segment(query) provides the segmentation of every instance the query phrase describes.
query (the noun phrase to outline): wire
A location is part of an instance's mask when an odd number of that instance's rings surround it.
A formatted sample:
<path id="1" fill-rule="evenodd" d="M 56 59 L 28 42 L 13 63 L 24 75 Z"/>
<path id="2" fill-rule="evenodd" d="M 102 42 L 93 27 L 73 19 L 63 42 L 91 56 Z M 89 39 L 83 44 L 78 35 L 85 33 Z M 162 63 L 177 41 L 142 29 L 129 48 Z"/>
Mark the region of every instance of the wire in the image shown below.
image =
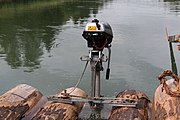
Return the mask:
<path id="1" fill-rule="evenodd" d="M 87 61 L 83 71 L 79 79 L 73 88 L 74 89 L 70 89 L 72 90 L 67 94 L 71 94 L 77 87 L 80 83 L 84 75 L 86 69 L 89 61 Z"/>
<path id="2" fill-rule="evenodd" d="M 82 80 L 83 77 L 86 69 L 89 61 L 87 61 L 85 65 L 84 69 L 79 79 L 75 85 L 71 90 L 71 91 L 67 93 L 69 95 L 75 90 Z M 97 64 L 100 60 L 100 58 L 98 58 L 98 59 L 95 63 L 95 67 Z"/>

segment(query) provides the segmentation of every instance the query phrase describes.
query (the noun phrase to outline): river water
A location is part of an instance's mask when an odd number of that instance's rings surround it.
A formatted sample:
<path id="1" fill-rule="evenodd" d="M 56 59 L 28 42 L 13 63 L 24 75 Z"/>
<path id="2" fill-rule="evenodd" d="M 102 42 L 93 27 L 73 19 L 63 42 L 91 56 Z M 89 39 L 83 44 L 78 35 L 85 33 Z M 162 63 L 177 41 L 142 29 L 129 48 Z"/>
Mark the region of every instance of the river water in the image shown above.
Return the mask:
<path id="1" fill-rule="evenodd" d="M 171 69 L 171 66 L 168 43 L 166 38 L 165 29 L 167 27 L 170 34 L 180 33 L 180 0 L 72 0 L 55 0 L 47 1 L 43 0 L 35 1 L 36 0 L 27 2 L 5 3 L 0 3 L 0 92 L 1 94 L 18 84 L 24 83 L 36 87 L 45 95 L 51 95 L 56 94 L 66 88 L 74 86 L 80 77 L 85 64 L 86 63 L 80 60 L 81 55 L 88 55 L 88 49 L 86 45 L 86 41 L 82 38 L 83 29 L 87 22 L 95 18 L 109 23 L 112 27 L 114 36 L 112 44 L 112 57 L 110 67 L 111 69 L 110 80 L 105 80 L 105 71 L 101 72 L 101 94 L 108 97 L 115 96 L 121 91 L 127 89 L 133 89 L 140 90 L 147 94 L 152 99 L 155 90 L 159 84 L 157 77 L 161 72 L 167 69 Z M 91 79 L 90 68 L 88 67 L 81 82 L 78 87 L 90 94 L 90 83 Z M 174 48 L 177 66 L 180 66 L 180 57 L 175 43 Z M 103 64 L 105 69 L 107 65 Z"/>

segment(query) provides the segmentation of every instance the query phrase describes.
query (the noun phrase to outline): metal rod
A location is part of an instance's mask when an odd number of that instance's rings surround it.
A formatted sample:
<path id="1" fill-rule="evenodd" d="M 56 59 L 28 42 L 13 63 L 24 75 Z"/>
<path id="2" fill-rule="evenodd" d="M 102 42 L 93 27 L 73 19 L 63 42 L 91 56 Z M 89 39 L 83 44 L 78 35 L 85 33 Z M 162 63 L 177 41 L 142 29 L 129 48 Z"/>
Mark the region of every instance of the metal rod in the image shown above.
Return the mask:
<path id="1" fill-rule="evenodd" d="M 100 71 L 96 71 L 96 77 L 95 82 L 96 80 L 95 87 L 96 85 L 95 92 L 95 97 L 100 97 Z"/>
<path id="2" fill-rule="evenodd" d="M 93 61 L 89 62 L 91 63 L 91 96 L 94 97 L 95 97 L 95 87 L 96 81 L 95 83 L 96 75 L 96 70 L 95 72 L 94 62 Z"/>
<path id="3" fill-rule="evenodd" d="M 171 59 L 171 64 L 172 70 L 174 74 L 178 75 L 177 64 L 176 66 L 175 56 L 174 55 L 172 42 L 169 42 L 169 46 Z"/>
<path id="4" fill-rule="evenodd" d="M 101 61 L 102 57 L 101 59 L 102 55 L 102 52 L 100 51 L 91 51 L 90 53 L 91 57 L 90 61 L 91 69 L 91 73 L 92 71 L 91 76 L 91 96 L 94 97 L 100 97 L 100 72 L 102 69 L 102 62 L 101 64 L 102 60 Z"/>
<path id="5" fill-rule="evenodd" d="M 171 64 L 172 70 L 174 74 L 178 75 L 178 72 L 176 63 L 174 54 L 173 50 L 172 41 L 169 41 L 169 37 L 170 37 L 168 33 L 168 29 L 166 27 L 166 36 L 169 43 L 170 54 L 171 60 Z"/>
<path id="6" fill-rule="evenodd" d="M 70 96 L 60 97 L 54 96 L 50 96 L 47 98 L 49 102 L 50 101 L 58 102 L 69 103 L 78 102 L 89 103 L 102 104 L 106 104 L 114 106 L 129 107 L 136 107 L 137 103 L 138 100 L 134 99 L 126 98 L 118 99 L 120 98 L 116 99 L 118 98 L 110 98 L 98 97 L 100 98 L 92 97 L 88 97 L 76 96 L 72 96 L 71 98 L 71 94 Z"/>
<path id="7" fill-rule="evenodd" d="M 110 70 L 110 63 L 111 53 L 111 49 L 109 45 L 108 50 L 109 54 L 108 55 L 108 62 L 106 74 L 106 80 L 109 80 Z"/>
<path id="8" fill-rule="evenodd" d="M 110 63 L 111 53 L 111 49 L 112 48 L 108 47 L 108 53 L 109 51 L 108 58 L 108 63 L 107 68 L 110 68 Z"/>

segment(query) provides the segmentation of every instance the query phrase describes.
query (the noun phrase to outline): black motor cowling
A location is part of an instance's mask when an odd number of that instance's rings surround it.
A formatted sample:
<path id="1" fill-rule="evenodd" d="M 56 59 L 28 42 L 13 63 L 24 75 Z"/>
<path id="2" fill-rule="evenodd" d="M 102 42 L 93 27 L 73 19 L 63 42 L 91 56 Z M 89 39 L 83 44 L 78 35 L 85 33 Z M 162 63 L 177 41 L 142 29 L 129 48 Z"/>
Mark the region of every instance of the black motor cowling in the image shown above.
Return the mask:
<path id="1" fill-rule="evenodd" d="M 87 46 L 90 47 L 91 47 L 96 50 L 104 50 L 102 49 L 109 46 L 109 45 L 112 41 L 113 35 L 112 30 L 109 24 L 107 23 L 98 23 L 100 22 L 96 19 L 95 19 L 91 22 L 87 23 L 87 25 L 86 25 L 82 35 L 87 41 Z"/>

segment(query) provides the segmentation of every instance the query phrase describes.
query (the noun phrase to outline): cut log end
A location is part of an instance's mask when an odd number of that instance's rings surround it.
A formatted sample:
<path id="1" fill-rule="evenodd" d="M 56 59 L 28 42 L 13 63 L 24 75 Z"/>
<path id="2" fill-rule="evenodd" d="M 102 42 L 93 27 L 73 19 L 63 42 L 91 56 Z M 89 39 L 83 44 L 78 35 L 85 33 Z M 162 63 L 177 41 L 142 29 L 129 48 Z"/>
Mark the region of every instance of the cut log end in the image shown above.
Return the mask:
<path id="1" fill-rule="evenodd" d="M 12 89 L 8 91 L 2 95 L 0 97 L 0 111 L 1 119 L 13 120 L 20 119 L 31 113 L 30 111 L 38 102 L 41 99 L 42 95 L 38 90 L 31 86 L 25 84 L 22 84 L 18 85 Z"/>

